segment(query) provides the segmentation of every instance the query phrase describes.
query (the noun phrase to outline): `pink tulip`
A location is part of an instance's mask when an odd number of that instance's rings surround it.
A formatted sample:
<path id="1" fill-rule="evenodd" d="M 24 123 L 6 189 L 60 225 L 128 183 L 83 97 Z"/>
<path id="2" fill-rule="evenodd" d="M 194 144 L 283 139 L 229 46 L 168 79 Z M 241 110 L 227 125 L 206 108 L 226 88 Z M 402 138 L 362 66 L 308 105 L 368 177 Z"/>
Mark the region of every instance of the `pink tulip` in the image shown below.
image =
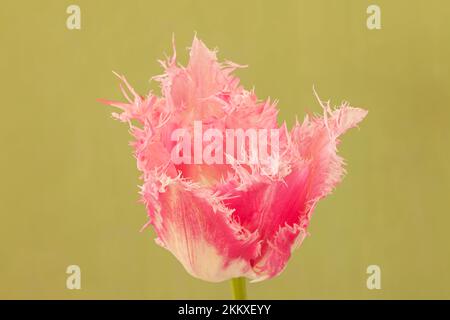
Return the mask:
<path id="1" fill-rule="evenodd" d="M 336 154 L 339 136 L 359 123 L 368 112 L 345 104 L 334 110 L 319 100 L 324 110 L 323 116 L 307 116 L 301 125 L 297 122 L 289 132 L 285 124 L 278 126 L 276 102 L 258 100 L 254 92 L 245 90 L 233 74 L 234 69 L 243 67 L 230 62 L 218 63 L 215 51 L 211 51 L 198 39 L 194 38 L 187 67 L 176 64 L 176 54 L 161 63 L 165 70 L 164 74 L 153 78 L 161 84 L 162 97 L 150 93 L 146 96 L 138 95 L 123 76 L 119 76 L 122 90 L 127 102 L 101 101 L 121 109 L 121 113 L 113 113 L 114 117 L 129 124 L 138 168 L 142 173 L 143 184 L 141 188 L 142 201 L 147 209 L 149 220 L 145 227 L 152 224 L 158 235 L 157 243 L 171 252 L 192 276 L 208 281 L 217 282 L 238 277 L 245 277 L 254 281 L 258 281 L 274 277 L 283 271 L 292 252 L 305 238 L 312 213 L 318 201 L 331 193 L 344 176 L 343 159 Z M 223 132 L 227 129 L 279 129 L 279 153 L 258 164 L 241 163 L 229 155 L 224 155 L 229 161 L 220 164 L 190 163 L 175 164 L 171 153 L 177 142 L 170 139 L 174 129 L 185 128 L 192 134 L 194 121 L 200 121 L 205 128 L 215 128 Z M 199 146 L 205 148 L 209 143 L 202 140 Z M 245 152 L 250 152 L 248 145 L 244 145 Z M 268 149 L 276 149 L 271 143 Z"/>

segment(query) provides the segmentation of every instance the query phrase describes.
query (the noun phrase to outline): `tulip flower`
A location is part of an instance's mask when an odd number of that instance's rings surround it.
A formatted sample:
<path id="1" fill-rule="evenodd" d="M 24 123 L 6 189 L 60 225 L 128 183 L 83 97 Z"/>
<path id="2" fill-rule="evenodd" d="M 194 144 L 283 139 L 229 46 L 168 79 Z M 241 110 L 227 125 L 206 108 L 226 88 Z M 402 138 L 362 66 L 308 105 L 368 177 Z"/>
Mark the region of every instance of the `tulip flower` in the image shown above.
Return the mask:
<path id="1" fill-rule="evenodd" d="M 190 58 L 187 66 L 177 65 L 175 49 L 173 55 L 160 62 L 164 70 L 164 74 L 151 78 L 160 83 L 161 96 L 150 92 L 145 96 L 138 95 L 123 76 L 118 75 L 126 102 L 102 100 L 106 104 L 119 108 L 120 112 L 112 115 L 119 120 L 128 123 L 133 139 L 132 144 L 138 168 L 142 173 L 141 199 L 147 209 L 148 221 L 143 228 L 152 225 L 157 234 L 156 243 L 170 251 L 192 276 L 212 282 L 234 279 L 237 296 L 243 298 L 244 280 L 259 281 L 277 276 L 284 270 L 293 250 L 299 247 L 307 235 L 311 216 L 318 201 L 331 193 L 344 176 L 344 161 L 336 154 L 340 136 L 349 129 L 356 126 L 366 115 L 367 111 L 344 104 L 334 109 L 319 99 L 324 114 L 306 116 L 302 123 L 296 122 L 290 131 L 285 124 L 277 125 L 277 102 L 258 99 L 254 91 L 244 89 L 233 72 L 243 66 L 230 62 L 218 62 L 215 51 L 210 50 L 195 36 L 190 49 Z M 251 163 L 245 155 L 258 154 L 250 142 L 252 131 L 270 136 L 269 132 L 277 131 L 276 140 L 266 142 L 267 156 Z M 246 133 L 244 142 L 228 148 L 228 129 Z M 184 129 L 186 134 L 174 139 L 174 131 Z M 207 136 L 208 129 L 213 129 L 215 139 Z M 204 160 L 205 156 L 212 156 L 214 161 Z M 236 143 L 236 135 L 230 138 Z M 180 139 L 186 144 L 180 147 Z M 199 122 L 202 127 L 194 128 Z"/>

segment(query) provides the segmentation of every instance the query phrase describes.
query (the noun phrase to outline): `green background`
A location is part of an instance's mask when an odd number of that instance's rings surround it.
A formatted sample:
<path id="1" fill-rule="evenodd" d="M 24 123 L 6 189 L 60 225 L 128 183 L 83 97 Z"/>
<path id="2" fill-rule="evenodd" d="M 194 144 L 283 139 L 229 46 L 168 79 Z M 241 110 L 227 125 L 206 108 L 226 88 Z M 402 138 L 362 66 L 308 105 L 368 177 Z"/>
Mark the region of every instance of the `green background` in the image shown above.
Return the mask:
<path id="1" fill-rule="evenodd" d="M 97 98 L 121 99 L 116 80 L 111 69 L 124 74 L 142 95 L 157 85 L 149 83 L 149 77 L 163 72 L 156 60 L 171 52 L 171 36 L 175 33 L 179 59 L 185 64 L 194 32 L 211 48 L 219 47 L 219 58 L 250 65 L 238 73 L 246 87 L 255 86 L 259 98 L 279 98 L 280 119 L 292 124 L 296 114 L 302 119 L 306 111 L 321 112 L 312 92 L 313 85 L 323 99 L 339 104 L 343 99 L 370 112 L 362 124 L 344 137 L 339 151 L 348 161 L 348 174 L 334 194 L 319 204 L 313 217 L 309 237 L 291 259 L 286 270 L 277 278 L 249 286 L 249 297 L 257 299 L 290 299 L 335 298 L 339 299 L 450 298 L 449 211 L 448 207 L 450 172 L 449 129 L 450 109 L 449 105 L 450 3 L 446 1 L 316 1 L 99 1 L 21 1 L 0 2 L 1 123 L 0 128 L 0 298 L 53 298 L 220 299 L 229 297 L 229 283 L 206 283 L 189 276 L 171 254 L 153 243 L 154 231 L 137 232 L 146 221 L 145 208 L 138 202 L 138 171 L 128 143 L 130 139 L 126 126 L 110 118 L 111 109 L 96 102 Z M 80 265 L 82 273 L 82 290 L 66 290 L 66 267 L 72 264 Z M 366 8 L 370 3 L 381 6 L 382 30 L 368 30 Z M 368 290 L 366 268 L 372 264 L 380 265 L 382 275 L 382 290 Z M 66 29 L 67 6 L 74 3 L 81 7 L 81 30 Z"/>

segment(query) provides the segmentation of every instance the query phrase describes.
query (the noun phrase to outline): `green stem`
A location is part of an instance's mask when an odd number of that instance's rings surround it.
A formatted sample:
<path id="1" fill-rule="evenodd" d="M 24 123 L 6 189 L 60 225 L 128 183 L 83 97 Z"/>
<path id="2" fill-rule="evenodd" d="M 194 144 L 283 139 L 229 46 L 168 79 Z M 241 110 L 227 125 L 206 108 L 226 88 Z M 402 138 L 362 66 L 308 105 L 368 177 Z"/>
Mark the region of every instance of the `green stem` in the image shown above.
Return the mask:
<path id="1" fill-rule="evenodd" d="M 247 298 L 246 281 L 244 277 L 240 277 L 238 278 L 232 278 L 231 282 L 233 297 L 234 300 L 246 300 Z"/>

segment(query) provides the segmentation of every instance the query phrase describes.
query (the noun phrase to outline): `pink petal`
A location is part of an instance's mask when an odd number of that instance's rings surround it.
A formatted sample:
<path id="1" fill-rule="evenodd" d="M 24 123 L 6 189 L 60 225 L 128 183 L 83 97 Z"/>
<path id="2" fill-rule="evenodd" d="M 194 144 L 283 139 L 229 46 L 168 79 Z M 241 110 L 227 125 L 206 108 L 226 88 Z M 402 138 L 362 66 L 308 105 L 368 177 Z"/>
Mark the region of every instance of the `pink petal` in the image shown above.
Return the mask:
<path id="1" fill-rule="evenodd" d="M 234 182 L 229 182 L 227 188 L 233 190 L 231 199 L 225 200 L 226 206 L 235 210 L 233 214 L 236 220 L 251 232 L 257 232 L 261 243 L 261 254 L 251 262 L 256 276 L 251 278 L 257 281 L 278 275 L 284 269 L 293 249 L 300 245 L 306 234 L 312 212 L 317 201 L 330 193 L 335 186 L 339 183 L 344 172 L 342 159 L 336 155 L 336 145 L 338 136 L 361 121 L 367 112 L 363 110 L 344 106 L 332 113 L 326 121 L 322 118 L 315 118 L 311 121 L 307 120 L 301 126 L 297 125 L 292 132 L 292 153 L 297 156 L 296 161 L 292 163 L 292 172 L 281 181 L 273 181 L 269 179 L 257 178 L 242 191 L 238 191 L 238 185 Z"/>
<path id="2" fill-rule="evenodd" d="M 252 276 L 253 272 L 249 262 L 259 252 L 259 245 L 254 234 L 250 233 L 233 220 L 230 210 L 223 205 L 222 198 L 216 194 L 212 194 L 210 190 L 185 181 L 179 178 L 171 179 L 163 175 L 159 180 L 148 181 L 144 186 L 143 193 L 143 199 L 149 210 L 150 221 L 158 234 L 157 242 L 173 253 L 191 275 L 207 281 L 217 282 L 240 276 Z"/>

